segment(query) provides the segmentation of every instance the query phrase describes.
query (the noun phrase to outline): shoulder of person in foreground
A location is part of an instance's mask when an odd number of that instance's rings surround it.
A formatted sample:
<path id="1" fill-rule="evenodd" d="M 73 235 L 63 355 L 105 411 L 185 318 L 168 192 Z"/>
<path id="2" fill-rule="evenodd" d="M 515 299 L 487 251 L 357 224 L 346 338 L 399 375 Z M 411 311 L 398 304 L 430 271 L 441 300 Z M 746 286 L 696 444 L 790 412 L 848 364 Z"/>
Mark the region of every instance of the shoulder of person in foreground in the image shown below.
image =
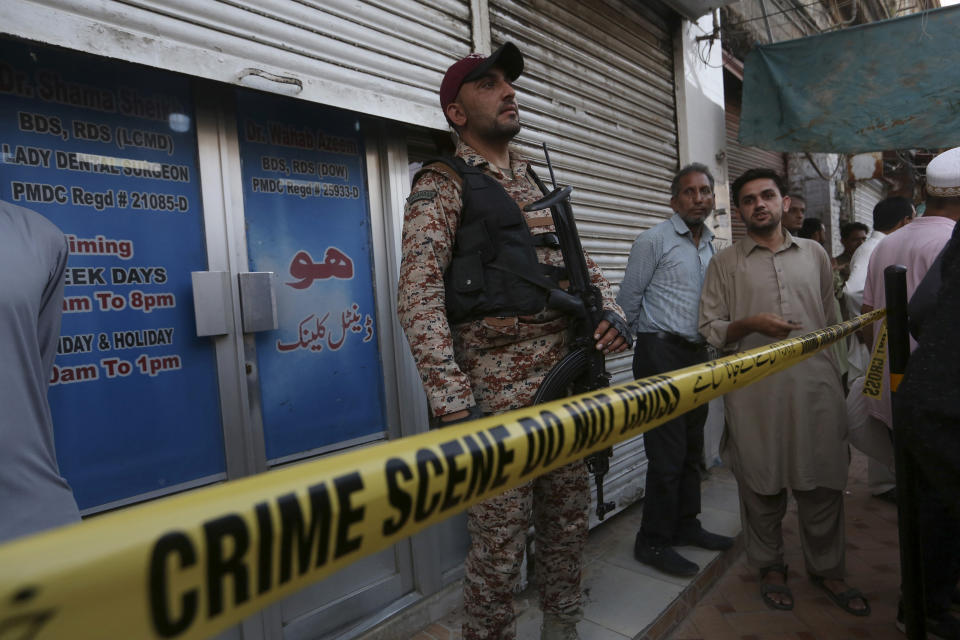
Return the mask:
<path id="1" fill-rule="evenodd" d="M 58 250 L 67 246 L 66 238 L 62 230 L 46 217 L 35 211 L 0 199 L 0 224 L 4 224 L 6 228 L 4 235 L 8 238 L 13 234 L 21 235 L 30 241 L 31 245 Z"/>
<path id="2" fill-rule="evenodd" d="M 46 217 L 30 209 L 0 200 L 0 246 L 4 241 L 17 243 L 21 248 L 29 253 L 37 263 L 46 269 L 48 284 L 47 288 L 56 288 L 57 283 L 63 277 L 69 254 L 69 248 L 67 238 L 59 228 Z M 17 254 L 0 250 L 0 263 L 6 255 L 7 258 Z"/>

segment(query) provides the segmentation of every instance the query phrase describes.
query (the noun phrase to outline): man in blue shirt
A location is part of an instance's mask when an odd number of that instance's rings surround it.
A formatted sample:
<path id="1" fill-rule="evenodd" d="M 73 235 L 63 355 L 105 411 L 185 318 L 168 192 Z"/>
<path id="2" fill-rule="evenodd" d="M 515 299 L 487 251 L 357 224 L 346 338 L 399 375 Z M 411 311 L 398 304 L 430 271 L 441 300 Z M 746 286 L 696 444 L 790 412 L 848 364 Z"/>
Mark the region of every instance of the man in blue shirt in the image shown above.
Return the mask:
<path id="1" fill-rule="evenodd" d="M 701 290 L 708 263 L 715 253 L 712 233 L 703 223 L 714 207 L 714 179 L 706 166 L 695 163 L 682 168 L 672 180 L 670 204 L 675 213 L 671 218 L 642 233 L 634 243 L 617 300 L 637 337 L 633 363 L 633 376 L 640 378 L 701 363 L 707 359 L 706 345 L 698 330 L 698 313 Z M 703 405 L 645 434 L 644 441 L 648 460 L 645 501 L 642 523 L 635 542 L 635 558 L 671 575 L 693 576 L 700 568 L 676 552 L 673 545 L 690 545 L 713 550 L 723 550 L 732 546 L 733 539 L 705 531 L 696 517 L 700 512 L 700 466 L 703 449 L 703 430 L 708 406 Z"/>

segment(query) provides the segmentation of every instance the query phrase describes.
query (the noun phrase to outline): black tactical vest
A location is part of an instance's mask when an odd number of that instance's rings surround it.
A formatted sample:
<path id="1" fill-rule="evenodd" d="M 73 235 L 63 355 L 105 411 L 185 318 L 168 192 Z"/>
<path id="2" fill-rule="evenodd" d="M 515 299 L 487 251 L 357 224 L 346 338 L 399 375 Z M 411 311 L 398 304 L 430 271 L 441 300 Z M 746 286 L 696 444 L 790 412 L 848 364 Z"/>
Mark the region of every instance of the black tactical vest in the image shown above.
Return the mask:
<path id="1" fill-rule="evenodd" d="M 463 179 L 461 216 L 453 250 L 452 260 L 445 274 L 446 311 L 451 324 L 492 316 L 511 316 L 535 314 L 545 308 L 549 290 L 557 288 L 561 270 L 538 263 L 535 249 L 536 243 L 527 225 L 521 209 L 494 178 L 467 164 L 459 157 L 436 159 L 450 167 Z"/>

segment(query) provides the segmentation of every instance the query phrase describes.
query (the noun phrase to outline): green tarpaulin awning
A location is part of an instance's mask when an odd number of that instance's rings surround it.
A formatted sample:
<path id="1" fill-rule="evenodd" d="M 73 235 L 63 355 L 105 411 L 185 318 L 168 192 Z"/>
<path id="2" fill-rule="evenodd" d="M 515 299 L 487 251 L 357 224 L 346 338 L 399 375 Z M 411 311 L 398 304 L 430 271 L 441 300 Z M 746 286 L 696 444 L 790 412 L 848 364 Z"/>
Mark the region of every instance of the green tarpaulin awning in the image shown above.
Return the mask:
<path id="1" fill-rule="evenodd" d="M 960 147 L 960 5 L 801 39 L 757 47 L 745 58 L 740 143 L 777 151 L 804 151 L 854 153 L 895 149 Z"/>

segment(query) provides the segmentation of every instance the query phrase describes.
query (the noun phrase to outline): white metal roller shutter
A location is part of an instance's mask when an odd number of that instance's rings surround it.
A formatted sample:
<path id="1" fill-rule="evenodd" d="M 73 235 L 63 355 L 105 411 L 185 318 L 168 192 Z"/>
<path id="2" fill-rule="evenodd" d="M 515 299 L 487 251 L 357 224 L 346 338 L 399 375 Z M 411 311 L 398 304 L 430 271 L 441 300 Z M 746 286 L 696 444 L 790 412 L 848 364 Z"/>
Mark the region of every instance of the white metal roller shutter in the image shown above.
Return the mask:
<path id="1" fill-rule="evenodd" d="M 548 179 L 540 143 L 547 142 L 558 183 L 574 186 L 573 204 L 583 244 L 616 288 L 622 279 L 632 243 L 640 232 L 670 216 L 669 185 L 678 165 L 673 45 L 674 14 L 657 2 L 627 3 L 620 0 L 490 0 L 490 18 L 493 46 L 512 40 L 525 55 L 526 69 L 517 83 L 523 126 L 516 142 L 535 165 L 544 181 Z M 641 438 L 618 445 L 606 483 L 606 496 L 621 508 L 641 497 L 646 464 Z M 617 383 L 632 378 L 630 353 L 609 360 L 608 367 Z"/>
<path id="2" fill-rule="evenodd" d="M 856 182 L 853 194 L 854 210 L 854 215 L 855 221 L 863 223 L 872 229 L 873 219 L 873 210 L 876 204 L 884 199 L 884 183 L 879 180 L 865 180 Z"/>
<path id="3" fill-rule="evenodd" d="M 666 9 L 608 0 L 519 0 L 492 0 L 489 6 L 493 46 L 512 40 L 525 54 L 526 69 L 517 84 L 524 128 L 516 142 L 533 161 L 542 178 L 547 179 L 540 142 L 547 141 L 558 182 L 574 186 L 574 208 L 584 246 L 616 286 L 622 279 L 631 244 L 639 233 L 669 216 L 669 183 L 677 167 L 676 115 L 670 14 Z M 622 356 L 609 362 L 617 380 L 626 379 L 630 369 L 630 357 Z"/>
<path id="4" fill-rule="evenodd" d="M 448 65 L 471 51 L 471 0 L 126 0 L 6 0 L 0 3 L 0 32 L 92 53 L 234 84 L 253 69 L 302 82 L 303 90 L 290 94 L 298 98 L 419 125 L 442 129 L 446 125 L 437 105 L 436 90 Z"/>

